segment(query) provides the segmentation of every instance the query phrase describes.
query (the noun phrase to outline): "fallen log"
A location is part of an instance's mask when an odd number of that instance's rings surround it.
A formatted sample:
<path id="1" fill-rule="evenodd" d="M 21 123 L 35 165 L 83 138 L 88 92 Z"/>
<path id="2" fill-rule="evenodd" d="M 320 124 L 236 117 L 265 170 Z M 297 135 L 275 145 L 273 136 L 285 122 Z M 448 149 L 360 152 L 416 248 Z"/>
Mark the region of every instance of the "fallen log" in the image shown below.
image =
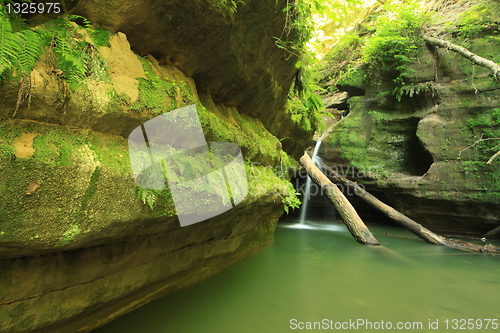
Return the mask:
<path id="1" fill-rule="evenodd" d="M 306 151 L 300 159 L 300 162 L 307 172 L 313 181 L 325 191 L 326 195 L 339 213 L 353 237 L 360 243 L 368 245 L 380 245 L 361 219 L 352 205 L 338 188 L 335 184 L 334 184 L 320 171 L 311 159 L 308 153 Z"/>
<path id="2" fill-rule="evenodd" d="M 322 168 L 328 172 L 328 178 L 345 185 L 351 187 L 356 195 L 400 225 L 406 228 L 428 243 L 456 248 L 467 249 L 482 252 L 489 252 L 500 253 L 500 248 L 492 245 L 491 244 L 481 245 L 471 243 L 460 240 L 455 240 L 447 239 L 429 230 L 392 207 L 382 202 L 356 183 L 347 179 L 325 164 L 320 161 Z"/>
<path id="3" fill-rule="evenodd" d="M 485 238 L 495 237 L 496 235 L 500 234 L 500 226 L 497 227 L 491 230 L 482 236 Z"/>

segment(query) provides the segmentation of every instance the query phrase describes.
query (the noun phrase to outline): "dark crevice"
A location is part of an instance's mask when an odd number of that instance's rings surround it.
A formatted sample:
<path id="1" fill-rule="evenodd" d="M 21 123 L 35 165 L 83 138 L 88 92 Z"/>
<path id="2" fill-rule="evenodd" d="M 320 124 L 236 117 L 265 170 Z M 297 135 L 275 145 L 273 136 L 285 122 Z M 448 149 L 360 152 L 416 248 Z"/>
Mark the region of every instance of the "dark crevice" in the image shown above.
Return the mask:
<path id="1" fill-rule="evenodd" d="M 337 87 L 339 91 L 344 91 L 348 93 L 350 97 L 359 96 L 365 96 L 366 92 L 364 89 L 357 87 L 349 85 L 347 85 L 337 84 L 336 87 Z"/>
<path id="2" fill-rule="evenodd" d="M 429 151 L 425 149 L 422 143 L 416 134 L 418 123 L 421 120 L 415 117 L 412 121 L 412 126 L 410 127 L 412 132 L 405 148 L 406 152 L 406 157 L 404 166 L 408 173 L 412 174 L 410 175 L 420 176 L 424 175 L 429 169 L 434 162 L 433 158 Z"/>

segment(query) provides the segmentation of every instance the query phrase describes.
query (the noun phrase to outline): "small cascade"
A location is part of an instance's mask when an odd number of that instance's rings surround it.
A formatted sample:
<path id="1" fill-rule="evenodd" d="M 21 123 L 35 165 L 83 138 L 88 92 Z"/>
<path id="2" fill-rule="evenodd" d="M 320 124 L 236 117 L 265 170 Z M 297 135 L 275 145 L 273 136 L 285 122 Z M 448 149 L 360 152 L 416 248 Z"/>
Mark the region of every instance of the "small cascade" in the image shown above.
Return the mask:
<path id="1" fill-rule="evenodd" d="M 306 182 L 305 188 L 304 199 L 302 204 L 299 223 L 303 225 L 304 223 L 305 225 L 305 219 L 307 212 L 307 208 L 310 197 L 310 192 L 312 184 L 312 180 L 308 175 Z M 324 133 L 323 136 L 317 142 L 314 149 L 312 157 L 312 161 L 316 164 L 317 160 L 317 155 L 323 139 L 325 135 Z"/>

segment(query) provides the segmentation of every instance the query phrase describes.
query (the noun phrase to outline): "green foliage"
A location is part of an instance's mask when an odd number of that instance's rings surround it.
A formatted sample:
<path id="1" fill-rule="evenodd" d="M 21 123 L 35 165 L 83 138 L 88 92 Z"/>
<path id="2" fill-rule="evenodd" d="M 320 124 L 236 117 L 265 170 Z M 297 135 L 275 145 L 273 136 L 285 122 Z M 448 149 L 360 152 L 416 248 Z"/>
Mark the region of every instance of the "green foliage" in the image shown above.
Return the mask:
<path id="1" fill-rule="evenodd" d="M 91 24 L 89 20 L 82 16 L 78 15 L 69 15 L 65 18 L 69 21 L 76 22 L 76 23 L 81 22 L 85 28 L 90 29 L 92 25 Z"/>
<path id="2" fill-rule="evenodd" d="M 114 32 L 102 27 L 97 27 L 96 29 L 91 31 L 91 36 L 95 45 L 97 46 L 106 47 L 110 47 L 110 43 L 109 42 L 110 36 L 114 34 Z"/>
<path id="3" fill-rule="evenodd" d="M 56 56 L 56 66 L 63 72 L 63 76 L 70 84 L 71 89 L 75 90 L 83 80 L 87 77 L 87 73 L 89 69 L 88 63 L 90 62 L 90 57 L 88 53 L 84 51 L 85 47 L 89 45 L 77 31 L 71 26 L 67 20 L 61 19 L 55 19 L 47 25 L 47 30 L 53 33 L 52 44 L 53 49 Z"/>
<path id="4" fill-rule="evenodd" d="M 456 22 L 448 23 L 448 30 L 452 32 L 458 32 L 458 36 L 466 39 L 470 39 L 475 37 L 483 30 L 490 28 L 499 27 L 498 17 L 500 16 L 500 6 L 497 1 L 491 0 L 485 0 L 478 4 L 470 7 L 461 14 Z"/>
<path id="5" fill-rule="evenodd" d="M 463 161 L 464 170 L 466 174 L 470 174 L 476 177 L 478 182 L 485 188 L 496 191 L 500 191 L 500 168 L 498 168 L 498 162 L 494 162 L 490 165 L 486 164 L 490 157 L 500 149 L 500 108 L 495 108 L 489 112 L 480 113 L 476 117 L 467 119 L 467 124 L 463 129 L 469 136 L 467 142 L 473 150 L 473 154 L 469 156 L 469 160 Z"/>
<path id="6" fill-rule="evenodd" d="M 406 85 L 396 86 L 393 91 L 395 95 L 397 100 L 400 101 L 403 96 L 406 95 L 410 97 L 410 98 L 423 92 L 430 91 L 435 94 L 435 90 L 434 86 L 432 82 L 422 82 L 424 83 L 419 83 L 411 85 Z"/>
<path id="7" fill-rule="evenodd" d="M 308 92 L 306 96 L 302 96 L 302 98 L 298 95 L 291 94 L 288 101 L 286 110 L 291 116 L 292 121 L 300 125 L 303 130 L 307 131 L 311 131 L 315 130 L 322 125 L 321 119 L 323 113 L 320 113 L 324 108 L 320 97 L 313 92 Z"/>
<path id="8" fill-rule="evenodd" d="M 209 3 L 210 8 L 211 7 L 221 15 L 223 20 L 227 21 L 229 23 L 234 22 L 235 16 L 240 6 L 247 5 L 243 0 L 214 0 Z"/>
<path id="9" fill-rule="evenodd" d="M 227 11 L 228 13 L 233 14 L 237 12 L 238 6 L 239 5 L 245 5 L 245 2 L 242 0 L 219 0 L 219 1 L 216 6 L 218 8 L 223 11 Z"/>
<path id="10" fill-rule="evenodd" d="M 100 28 L 96 30 L 91 29 L 90 22 L 81 16 L 75 15 L 70 15 L 66 19 L 58 18 L 49 22 L 37 29 L 29 29 L 24 20 L 14 14 L 8 15 L 3 6 L 0 10 L 0 77 L 4 78 L 14 72 L 19 76 L 28 76 L 45 47 L 51 45 L 56 58 L 56 66 L 63 72 L 62 76 L 70 83 L 70 87 L 75 90 L 84 79 L 89 76 L 99 79 L 107 78 L 104 61 L 96 51 L 95 45 L 100 46 L 107 45 L 111 32 Z M 80 33 L 70 23 L 71 19 L 83 21 L 84 25 L 94 39 L 96 45 L 86 41 L 84 35 Z"/>
<path id="11" fill-rule="evenodd" d="M 139 187 L 137 187 L 137 193 L 138 197 L 143 203 L 148 205 L 152 211 L 154 208 L 158 198 L 158 194 L 156 190 L 147 189 Z"/>
<path id="12" fill-rule="evenodd" d="M 280 196 L 282 200 L 283 206 L 286 214 L 288 214 L 290 209 L 295 209 L 300 207 L 301 203 L 300 199 L 297 196 L 301 194 L 297 192 L 293 186 L 293 184 L 287 181 L 286 183 L 286 187 L 288 191 L 287 195 L 280 195 Z"/>
<path id="13" fill-rule="evenodd" d="M 286 213 L 289 213 L 290 208 L 294 209 L 300 207 L 300 201 L 297 196 L 301 193 L 297 193 L 291 182 L 286 178 L 287 176 L 280 170 L 277 171 L 271 167 L 267 167 L 248 162 L 245 162 L 245 165 L 248 182 L 248 186 L 249 192 L 247 196 L 257 198 L 273 194 L 278 195 L 281 199 Z"/>
<path id="14" fill-rule="evenodd" d="M 348 76 L 353 73 L 349 73 L 359 64 L 355 61 L 361 57 L 361 48 L 363 44 L 363 39 L 355 33 L 351 32 L 343 36 L 337 44 L 327 53 L 318 67 L 318 76 L 319 82 L 327 83 L 329 81 L 333 80 L 334 82 L 338 82 L 339 78 Z"/>
<path id="15" fill-rule="evenodd" d="M 281 150 L 281 160 L 280 167 L 275 169 L 275 174 L 279 177 L 281 181 L 284 185 L 285 191 L 280 192 L 280 197 L 284 206 L 284 210 L 288 215 L 290 208 L 295 209 L 300 207 L 301 203 L 300 199 L 297 197 L 302 194 L 297 192 L 296 191 L 292 183 L 289 180 L 291 170 L 297 170 L 300 165 L 285 152 Z"/>
<path id="16" fill-rule="evenodd" d="M 90 77 L 95 80 L 109 80 L 108 76 L 106 72 L 106 65 L 104 60 L 99 54 L 94 43 L 87 41 L 84 32 L 80 32 L 78 27 L 73 26 L 69 20 L 83 19 L 86 31 L 93 35 L 96 31 L 91 29 L 89 21 L 80 16 L 73 15 L 66 19 L 58 18 L 51 21 L 43 27 L 52 36 L 51 45 L 56 58 L 56 65 L 62 72 L 62 76 L 69 82 L 71 90 L 76 90 L 86 77 Z M 105 43 L 101 38 L 98 43 Z"/>
<path id="17" fill-rule="evenodd" d="M 387 3 L 384 7 L 385 11 L 376 18 L 376 31 L 374 35 L 368 39 L 362 53 L 362 60 L 368 65 L 373 77 L 380 81 L 385 81 L 390 80 L 396 88 L 404 85 L 411 72 L 409 64 L 417 59 L 419 46 L 424 46 L 422 39 L 419 37 L 421 28 L 427 20 L 427 16 L 417 8 L 418 4 L 400 3 Z"/>
<path id="18" fill-rule="evenodd" d="M 42 50 L 48 43 L 46 36 L 42 33 L 38 31 L 28 29 L 24 22 L 20 17 L 13 14 L 10 16 L 5 12 L 5 7 L 1 6 L 0 9 L 0 78 L 3 79 L 9 76 L 15 69 L 18 76 L 28 76 L 42 52 Z"/>
<path id="19" fill-rule="evenodd" d="M 147 78 L 137 78 L 139 81 L 139 98 L 129 109 L 140 111 L 147 111 L 157 115 L 190 104 L 194 103 L 191 90 L 186 82 L 178 82 L 168 79 L 163 79 L 156 75 L 150 63 L 144 59 L 140 58 L 143 64 Z M 178 95 L 182 98 L 182 102 L 177 100 Z"/>
<path id="20" fill-rule="evenodd" d="M 280 36 L 278 37 L 274 37 L 276 45 L 290 54 L 304 59 L 307 61 L 311 62 L 314 57 L 310 52 L 308 53 L 306 49 L 306 45 L 312 37 L 314 30 L 313 13 L 320 10 L 322 6 L 319 0 L 297 0 L 287 2 L 287 6 L 282 10 L 286 15 L 285 26 Z"/>

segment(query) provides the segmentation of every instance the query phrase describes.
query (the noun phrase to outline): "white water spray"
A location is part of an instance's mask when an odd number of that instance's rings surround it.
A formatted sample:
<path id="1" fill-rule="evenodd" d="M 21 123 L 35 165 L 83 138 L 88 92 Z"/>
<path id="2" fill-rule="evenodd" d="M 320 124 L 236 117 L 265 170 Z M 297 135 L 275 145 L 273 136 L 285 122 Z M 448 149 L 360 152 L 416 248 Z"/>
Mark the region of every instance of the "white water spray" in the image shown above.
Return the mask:
<path id="1" fill-rule="evenodd" d="M 307 212 L 307 208 L 310 197 L 310 193 L 312 185 L 312 181 L 310 177 L 308 175 L 306 181 L 304 197 L 301 209 L 300 218 L 299 223 L 303 225 L 304 223 L 305 225 L 305 219 Z M 323 135 L 317 142 L 314 149 L 312 157 L 312 161 L 316 164 L 317 160 L 317 155 L 322 142 L 322 140 L 325 135 L 324 133 Z"/>

